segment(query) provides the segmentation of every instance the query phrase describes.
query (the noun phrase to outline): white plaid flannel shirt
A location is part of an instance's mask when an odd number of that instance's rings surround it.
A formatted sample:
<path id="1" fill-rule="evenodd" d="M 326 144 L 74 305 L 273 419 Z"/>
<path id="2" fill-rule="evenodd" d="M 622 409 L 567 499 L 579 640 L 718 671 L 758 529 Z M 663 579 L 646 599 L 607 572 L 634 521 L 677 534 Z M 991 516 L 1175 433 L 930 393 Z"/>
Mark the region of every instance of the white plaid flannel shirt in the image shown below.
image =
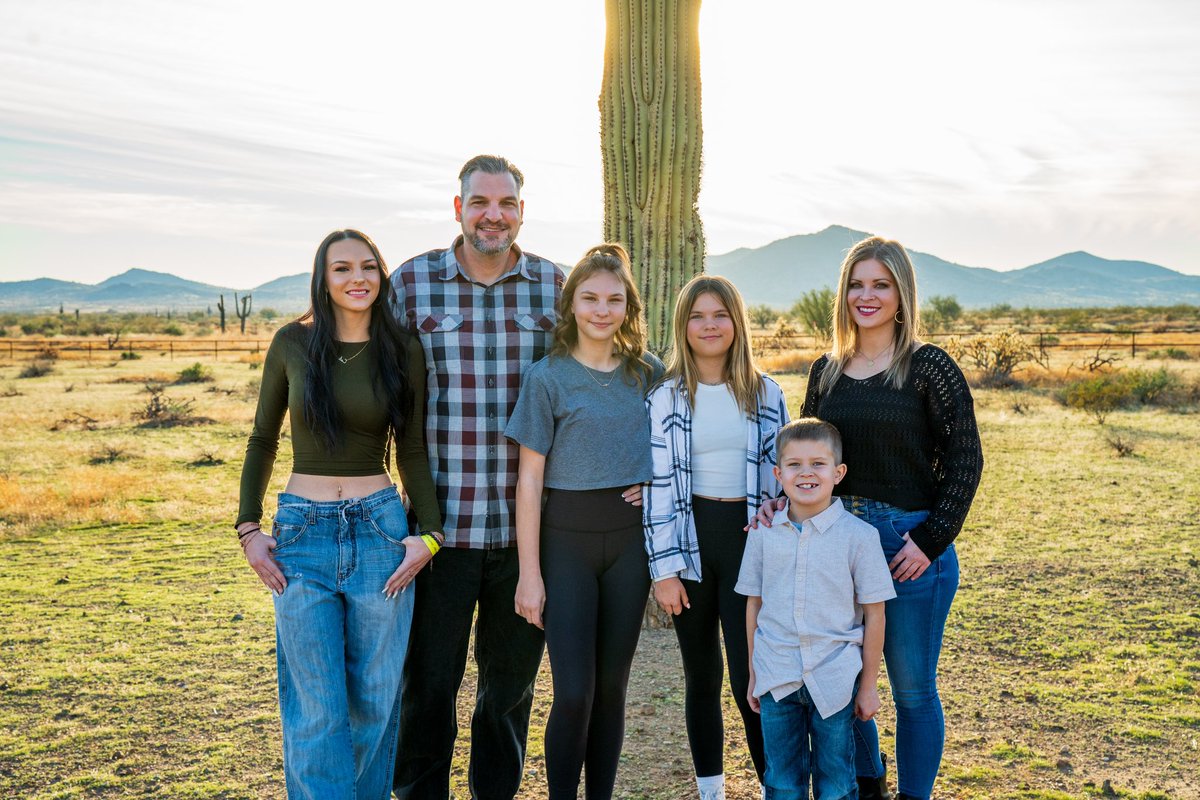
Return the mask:
<path id="1" fill-rule="evenodd" d="M 673 575 L 693 581 L 701 581 L 701 565 L 693 515 L 691 459 L 692 410 L 688 402 L 686 387 L 673 380 L 656 387 L 646 399 L 649 412 L 653 478 L 643 491 L 643 526 L 651 576 L 655 581 Z M 747 522 L 756 514 L 763 501 L 777 497 L 781 487 L 773 474 L 775 463 L 775 436 L 778 429 L 790 420 L 783 391 L 773 379 L 763 375 L 763 388 L 754 414 L 748 417 L 746 434 Z"/>

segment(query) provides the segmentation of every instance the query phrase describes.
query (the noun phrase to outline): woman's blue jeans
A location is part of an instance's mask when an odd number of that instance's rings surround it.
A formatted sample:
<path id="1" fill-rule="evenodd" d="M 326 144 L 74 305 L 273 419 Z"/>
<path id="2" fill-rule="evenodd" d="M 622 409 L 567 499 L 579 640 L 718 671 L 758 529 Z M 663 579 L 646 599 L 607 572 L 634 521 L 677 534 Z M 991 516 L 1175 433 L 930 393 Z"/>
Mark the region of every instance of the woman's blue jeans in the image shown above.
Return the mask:
<path id="1" fill-rule="evenodd" d="M 896 771 L 899 791 L 914 798 L 929 798 L 940 766 L 945 737 L 944 716 L 935 678 L 946 621 L 959 581 L 959 566 L 953 543 L 916 580 L 893 583 L 898 597 L 887 601 L 884 657 L 896 713 Z M 902 536 L 928 518 L 928 511 L 907 511 L 885 503 L 858 497 L 843 497 L 846 509 L 877 528 L 885 557 L 889 562 L 905 543 Z M 874 722 L 855 721 L 856 769 L 861 777 L 878 777 L 884 773 L 879 753 L 878 732 Z"/>
<path id="2" fill-rule="evenodd" d="M 389 601 L 383 592 L 385 582 L 404 559 L 407 530 L 404 507 L 394 486 L 362 498 L 317 503 L 288 493 L 280 494 L 272 533 L 279 542 L 273 554 L 288 583 L 283 593 L 275 598 L 278 678 L 283 734 L 285 779 L 288 797 L 309 800 L 385 800 L 389 797 L 396 750 L 399 691 L 411 624 L 414 593 L 410 588 Z"/>

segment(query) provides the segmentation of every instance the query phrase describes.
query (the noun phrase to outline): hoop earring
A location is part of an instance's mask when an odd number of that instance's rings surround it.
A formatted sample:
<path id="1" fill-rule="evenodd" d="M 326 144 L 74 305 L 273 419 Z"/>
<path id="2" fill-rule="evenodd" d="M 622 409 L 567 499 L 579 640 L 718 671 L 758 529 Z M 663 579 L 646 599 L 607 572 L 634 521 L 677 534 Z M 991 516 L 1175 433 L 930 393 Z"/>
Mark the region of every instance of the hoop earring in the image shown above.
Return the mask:
<path id="1" fill-rule="evenodd" d="M 897 311 L 894 316 L 894 321 L 898 324 L 903 324 L 905 320 L 902 316 L 902 311 Z"/>

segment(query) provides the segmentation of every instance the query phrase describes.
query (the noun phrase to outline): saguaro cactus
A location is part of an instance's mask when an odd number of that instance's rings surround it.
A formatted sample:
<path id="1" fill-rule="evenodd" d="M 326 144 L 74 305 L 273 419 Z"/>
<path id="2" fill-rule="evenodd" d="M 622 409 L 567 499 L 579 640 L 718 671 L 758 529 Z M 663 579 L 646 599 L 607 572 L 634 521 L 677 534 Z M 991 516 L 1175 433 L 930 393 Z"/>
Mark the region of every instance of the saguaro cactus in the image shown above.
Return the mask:
<path id="1" fill-rule="evenodd" d="M 223 334 L 226 332 L 226 308 L 223 294 L 221 294 L 217 307 L 219 311 L 220 323 L 220 329 Z"/>
<path id="2" fill-rule="evenodd" d="M 600 106 L 605 202 L 604 238 L 626 244 L 632 257 L 634 272 L 645 302 L 651 348 L 660 352 L 669 344 L 673 303 L 682 285 L 704 270 L 705 241 L 696 203 L 700 185 L 702 138 L 700 73 L 698 32 L 700 0 L 606 0 L 607 34 Z"/>
<path id="3" fill-rule="evenodd" d="M 237 293 L 235 291 L 234 296 L 234 309 L 240 321 L 240 330 L 243 335 L 245 334 L 246 321 L 251 312 L 252 304 L 252 297 L 249 293 L 242 297 L 239 304 Z"/>

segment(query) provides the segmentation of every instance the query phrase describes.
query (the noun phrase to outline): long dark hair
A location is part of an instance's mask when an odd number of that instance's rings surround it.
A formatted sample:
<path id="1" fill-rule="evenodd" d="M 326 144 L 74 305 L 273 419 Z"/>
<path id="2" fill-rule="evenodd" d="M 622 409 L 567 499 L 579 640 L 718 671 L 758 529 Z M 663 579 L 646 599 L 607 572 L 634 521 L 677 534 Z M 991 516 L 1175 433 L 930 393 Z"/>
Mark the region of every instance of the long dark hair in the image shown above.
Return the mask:
<path id="1" fill-rule="evenodd" d="M 310 308 L 297 320 L 307 333 L 307 366 L 304 397 L 304 421 L 331 453 L 338 450 L 342 442 L 343 422 L 333 395 L 333 366 L 339 356 L 335 339 L 336 325 L 326 284 L 327 252 L 332 243 L 345 240 L 360 240 L 370 249 L 379 266 L 380 289 L 372 305 L 367 350 L 363 355 L 368 359 L 370 379 L 375 395 L 387 405 L 392 435 L 398 442 L 403 435 L 405 421 L 412 409 L 412 377 L 408 373 L 406 350 L 409 334 L 400 326 L 393 313 L 395 294 L 388 277 L 387 267 L 376 245 L 365 233 L 351 229 L 333 231 L 323 240 L 316 251 L 310 287 Z"/>

